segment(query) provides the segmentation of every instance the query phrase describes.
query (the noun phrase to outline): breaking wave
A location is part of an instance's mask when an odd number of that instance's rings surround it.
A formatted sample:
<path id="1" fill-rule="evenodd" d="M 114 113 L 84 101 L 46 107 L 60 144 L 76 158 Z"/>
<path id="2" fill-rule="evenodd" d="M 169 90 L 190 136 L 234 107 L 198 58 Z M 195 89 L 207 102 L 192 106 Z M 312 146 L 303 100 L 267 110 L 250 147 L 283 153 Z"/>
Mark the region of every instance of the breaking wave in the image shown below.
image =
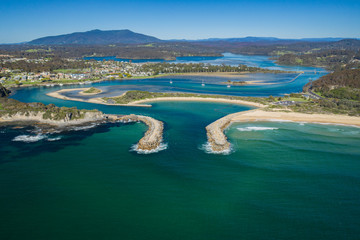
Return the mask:
<path id="1" fill-rule="evenodd" d="M 57 141 L 61 139 L 61 137 L 56 137 L 52 138 L 48 138 L 47 141 Z"/>
<path id="2" fill-rule="evenodd" d="M 232 146 L 230 143 L 230 148 L 226 150 L 220 151 L 214 151 L 212 150 L 210 142 L 205 142 L 207 143 L 202 144 L 200 148 L 202 150 L 209 154 L 217 154 L 228 155 L 232 153 L 234 151 Z"/>
<path id="3" fill-rule="evenodd" d="M 272 130 L 276 130 L 279 128 L 269 127 L 245 127 L 243 128 L 237 128 L 237 130 L 242 131 L 259 131 Z"/>
<path id="4" fill-rule="evenodd" d="M 20 135 L 15 137 L 12 141 L 24 142 L 29 143 L 36 142 L 44 139 L 48 137 L 45 135 L 39 134 L 34 136 L 32 135 Z"/>
<path id="5" fill-rule="evenodd" d="M 15 137 L 12 141 L 22 142 L 29 143 L 37 142 L 42 140 L 46 140 L 51 142 L 52 141 L 57 141 L 61 139 L 61 137 L 55 137 L 51 138 L 47 135 L 42 134 L 39 134 L 35 135 L 20 135 Z"/>
<path id="6" fill-rule="evenodd" d="M 77 131 L 87 130 L 95 127 L 99 125 L 97 124 L 90 124 L 92 125 L 80 126 L 72 128 L 72 130 Z"/>
<path id="7" fill-rule="evenodd" d="M 166 143 L 161 143 L 156 149 L 150 150 L 142 150 L 138 149 L 138 144 L 134 144 L 131 148 L 130 151 L 134 151 L 138 153 L 139 154 L 148 154 L 155 153 L 159 152 L 168 148 L 168 144 Z"/>

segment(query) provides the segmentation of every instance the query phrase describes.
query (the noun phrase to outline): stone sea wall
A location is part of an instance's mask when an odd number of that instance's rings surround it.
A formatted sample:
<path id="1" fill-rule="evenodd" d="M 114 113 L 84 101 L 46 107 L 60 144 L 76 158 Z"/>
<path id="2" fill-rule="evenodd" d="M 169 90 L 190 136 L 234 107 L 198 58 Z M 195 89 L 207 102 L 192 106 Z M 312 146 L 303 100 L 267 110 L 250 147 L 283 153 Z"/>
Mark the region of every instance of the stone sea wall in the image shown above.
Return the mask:
<path id="1" fill-rule="evenodd" d="M 143 138 L 140 139 L 137 146 L 137 150 L 149 151 L 157 149 L 160 145 L 163 139 L 163 132 L 164 126 L 163 122 L 157 120 L 153 118 L 145 116 L 130 114 L 132 115 L 128 115 L 120 117 L 119 120 L 123 121 L 124 122 L 129 122 L 140 121 L 144 123 L 148 126 L 148 129 Z"/>

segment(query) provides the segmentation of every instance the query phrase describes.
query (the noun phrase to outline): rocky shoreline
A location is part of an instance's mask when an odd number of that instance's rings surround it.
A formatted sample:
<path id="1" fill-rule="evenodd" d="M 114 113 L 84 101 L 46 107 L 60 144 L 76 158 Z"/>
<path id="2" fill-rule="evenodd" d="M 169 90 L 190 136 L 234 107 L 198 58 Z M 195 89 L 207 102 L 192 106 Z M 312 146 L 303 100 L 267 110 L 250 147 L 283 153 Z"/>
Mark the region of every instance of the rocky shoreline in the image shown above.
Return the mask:
<path id="1" fill-rule="evenodd" d="M 86 112 L 83 118 L 79 119 L 71 119 L 71 115 L 66 116 L 64 119 L 58 120 L 43 119 L 44 112 L 36 112 L 18 113 L 11 115 L 4 115 L 0 117 L 0 125 L 19 126 L 37 126 L 41 128 L 43 133 L 50 133 L 56 131 L 63 131 L 68 130 L 75 126 L 86 126 L 95 123 L 111 123 L 120 122 L 124 123 L 137 122 L 144 122 L 148 127 L 148 129 L 144 135 L 139 141 L 137 145 L 137 150 L 144 151 L 149 151 L 156 150 L 160 145 L 162 141 L 163 129 L 163 123 L 151 117 L 134 115 L 118 115 L 104 114 L 99 111 Z"/>
<path id="2" fill-rule="evenodd" d="M 222 153 L 230 150 L 230 144 L 227 139 L 226 135 L 224 134 L 224 130 L 231 124 L 232 118 L 234 114 L 231 114 L 221 118 L 214 122 L 206 126 L 207 137 L 212 151 L 216 153 Z"/>
<path id="3" fill-rule="evenodd" d="M 119 120 L 123 122 L 129 122 L 140 121 L 144 123 L 148 126 L 148 129 L 143 138 L 140 139 L 137 145 L 137 149 L 136 150 L 146 151 L 150 151 L 154 150 L 158 148 L 162 142 L 163 138 L 163 132 L 164 126 L 163 122 L 157 120 L 153 118 L 145 116 L 130 114 L 132 115 L 127 115 L 120 118 Z"/>

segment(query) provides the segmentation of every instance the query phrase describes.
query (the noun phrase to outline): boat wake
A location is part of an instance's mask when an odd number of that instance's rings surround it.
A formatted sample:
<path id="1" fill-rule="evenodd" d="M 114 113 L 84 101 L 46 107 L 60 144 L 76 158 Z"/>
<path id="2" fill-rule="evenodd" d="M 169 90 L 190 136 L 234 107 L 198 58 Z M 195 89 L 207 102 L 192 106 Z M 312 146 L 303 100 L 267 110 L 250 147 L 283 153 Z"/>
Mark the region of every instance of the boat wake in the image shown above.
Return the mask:
<path id="1" fill-rule="evenodd" d="M 138 153 L 139 154 L 147 154 L 156 153 L 167 149 L 168 148 L 168 144 L 166 143 L 161 143 L 156 149 L 150 150 L 144 150 L 138 149 L 138 144 L 135 144 L 131 147 L 130 151 L 134 151 Z"/>

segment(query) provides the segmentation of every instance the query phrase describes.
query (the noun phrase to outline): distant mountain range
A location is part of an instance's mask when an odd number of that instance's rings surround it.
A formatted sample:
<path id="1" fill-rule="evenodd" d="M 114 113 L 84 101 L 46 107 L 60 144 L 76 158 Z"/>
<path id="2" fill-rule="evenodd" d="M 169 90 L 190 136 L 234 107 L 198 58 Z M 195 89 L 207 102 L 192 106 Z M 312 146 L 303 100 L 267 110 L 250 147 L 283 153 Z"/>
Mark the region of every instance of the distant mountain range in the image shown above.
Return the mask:
<path id="1" fill-rule="evenodd" d="M 256 37 L 248 36 L 250 37 L 238 38 L 211 38 L 207 39 L 195 40 L 193 41 L 212 41 L 216 42 L 217 41 L 236 42 L 245 42 L 249 43 L 254 42 L 281 42 L 285 41 L 298 42 L 302 42 L 300 41 L 307 42 L 333 42 L 345 39 L 343 38 L 312 38 L 292 39 L 283 39 L 272 37 Z"/>
<path id="2" fill-rule="evenodd" d="M 161 41 L 160 39 L 150 36 L 133 32 L 129 30 L 113 30 L 107 31 L 95 30 L 84 32 L 76 32 L 74 33 L 55 36 L 50 36 L 36 39 L 29 42 L 27 44 L 40 45 L 55 45 L 78 44 L 83 44 L 81 45 L 90 44 L 100 45 L 111 44 L 120 44 L 118 43 L 127 44 L 152 43 Z"/>
<path id="3" fill-rule="evenodd" d="M 335 42 L 346 38 L 314 38 L 292 39 L 283 39 L 272 37 L 255 37 L 233 38 L 214 38 L 195 40 L 161 40 L 155 37 L 133 32 L 129 30 L 111 30 L 107 31 L 97 30 L 91 30 L 93 31 L 79 32 L 55 36 L 50 36 L 36 39 L 29 42 L 26 44 L 39 45 L 65 45 L 69 44 L 92 45 L 121 44 L 141 44 L 163 42 L 172 42 L 176 41 L 187 42 L 221 42 L 236 43 L 234 42 L 243 43 L 263 43 L 272 44 L 286 42 Z"/>

